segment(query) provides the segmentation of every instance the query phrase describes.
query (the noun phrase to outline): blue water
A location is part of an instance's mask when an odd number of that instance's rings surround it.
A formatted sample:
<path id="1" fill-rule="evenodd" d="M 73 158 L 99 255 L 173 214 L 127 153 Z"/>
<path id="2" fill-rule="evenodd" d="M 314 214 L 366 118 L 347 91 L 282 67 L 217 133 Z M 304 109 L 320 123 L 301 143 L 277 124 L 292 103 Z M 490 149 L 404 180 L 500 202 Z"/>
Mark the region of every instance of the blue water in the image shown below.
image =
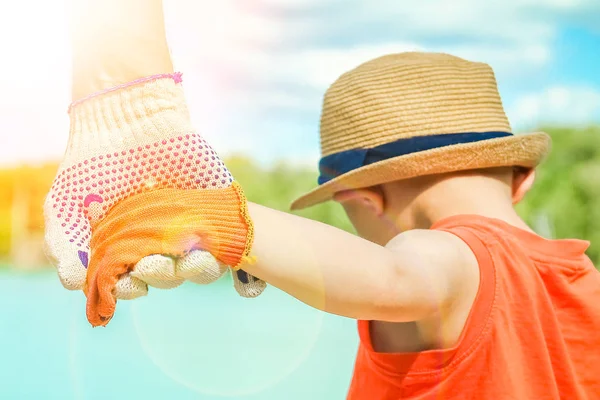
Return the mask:
<path id="1" fill-rule="evenodd" d="M 53 272 L 35 273 L 0 272 L 0 399 L 68 400 L 172 399 L 261 399 L 296 400 L 343 399 L 349 384 L 357 345 L 355 321 L 322 313 L 312 309 L 271 286 L 257 299 L 242 299 L 236 294 L 229 277 L 208 286 L 187 284 L 172 290 L 152 290 L 147 297 L 117 304 L 117 313 L 107 328 L 91 328 L 85 317 L 85 299 L 82 293 L 65 291 Z"/>

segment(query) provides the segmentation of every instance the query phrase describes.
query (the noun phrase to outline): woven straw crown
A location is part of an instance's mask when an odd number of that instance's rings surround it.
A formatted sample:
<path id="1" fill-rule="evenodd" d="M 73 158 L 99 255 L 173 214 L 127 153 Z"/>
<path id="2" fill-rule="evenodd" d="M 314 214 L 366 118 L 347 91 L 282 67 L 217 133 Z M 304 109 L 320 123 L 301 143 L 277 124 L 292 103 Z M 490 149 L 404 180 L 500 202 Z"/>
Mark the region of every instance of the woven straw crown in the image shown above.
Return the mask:
<path id="1" fill-rule="evenodd" d="M 408 52 L 383 56 L 367 62 L 339 77 L 325 93 L 321 117 L 320 138 L 323 167 L 335 171 L 339 166 L 331 168 L 331 156 L 338 162 L 351 159 L 356 151 L 378 151 L 383 146 L 402 144 L 405 139 L 421 143 L 431 140 L 443 142 L 440 137 L 448 139 L 446 145 L 415 147 L 410 151 L 401 152 L 386 159 L 349 168 L 342 167 L 339 174 L 320 180 L 321 185 L 294 202 L 291 209 L 303 208 L 331 199 L 337 191 L 365 187 L 428 174 L 437 174 L 462 170 L 506 166 L 536 167 L 550 150 L 550 137 L 542 132 L 514 136 L 504 111 L 493 70 L 489 65 L 441 53 Z M 462 142 L 451 143 L 462 134 L 471 138 Z"/>
<path id="2" fill-rule="evenodd" d="M 499 131 L 510 132 L 511 128 L 503 109 L 493 70 L 487 64 L 467 61 L 451 55 L 435 53 L 402 53 L 381 57 L 365 63 L 353 70 L 342 75 L 325 93 L 321 121 L 321 151 L 323 156 L 354 148 L 370 148 L 402 138 L 423 135 L 469 132 Z"/>

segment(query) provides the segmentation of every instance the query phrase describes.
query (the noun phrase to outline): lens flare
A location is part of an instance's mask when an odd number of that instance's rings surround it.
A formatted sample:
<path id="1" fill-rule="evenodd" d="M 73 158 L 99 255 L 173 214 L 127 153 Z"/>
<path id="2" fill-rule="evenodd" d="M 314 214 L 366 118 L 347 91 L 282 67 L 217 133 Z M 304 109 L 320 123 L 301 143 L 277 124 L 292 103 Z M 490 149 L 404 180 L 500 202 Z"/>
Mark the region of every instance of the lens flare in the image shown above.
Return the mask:
<path id="1" fill-rule="evenodd" d="M 273 287 L 269 287 L 260 297 L 249 301 L 235 295 L 231 278 L 227 278 L 208 286 L 185 284 L 177 289 L 177 293 L 155 291 L 145 301 L 132 304 L 132 319 L 139 342 L 144 352 L 161 371 L 175 381 L 200 394 L 238 397 L 260 392 L 281 382 L 302 364 L 310 354 L 321 331 L 323 314 L 306 306 Z"/>

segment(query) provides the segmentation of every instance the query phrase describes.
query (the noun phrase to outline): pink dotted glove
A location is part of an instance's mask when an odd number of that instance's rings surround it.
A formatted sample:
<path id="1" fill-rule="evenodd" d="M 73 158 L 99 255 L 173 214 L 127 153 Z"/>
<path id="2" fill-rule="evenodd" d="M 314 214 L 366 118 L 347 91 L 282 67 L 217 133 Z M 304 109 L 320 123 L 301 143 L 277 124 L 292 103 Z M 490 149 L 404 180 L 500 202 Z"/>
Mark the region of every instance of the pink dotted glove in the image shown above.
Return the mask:
<path id="1" fill-rule="evenodd" d="M 46 225 L 46 253 L 57 268 L 59 277 L 64 287 L 71 290 L 80 290 L 84 287 L 90 253 L 91 225 L 103 218 L 112 207 L 120 201 L 144 191 L 165 188 L 192 189 L 225 188 L 234 180 L 209 144 L 192 128 L 181 84 L 181 75 L 177 73 L 144 78 L 89 97 L 72 104 L 70 108 L 70 137 L 64 158 L 44 205 Z M 118 280 L 115 296 L 119 299 L 132 299 L 147 294 L 147 285 L 159 288 L 173 288 L 188 280 L 201 284 L 208 284 L 220 278 L 229 268 L 220 263 L 208 252 L 197 250 L 179 260 L 166 255 L 150 254 L 138 262 L 133 271 Z M 233 274 L 234 287 L 242 297 L 257 297 L 265 288 L 265 283 L 240 270 Z"/>

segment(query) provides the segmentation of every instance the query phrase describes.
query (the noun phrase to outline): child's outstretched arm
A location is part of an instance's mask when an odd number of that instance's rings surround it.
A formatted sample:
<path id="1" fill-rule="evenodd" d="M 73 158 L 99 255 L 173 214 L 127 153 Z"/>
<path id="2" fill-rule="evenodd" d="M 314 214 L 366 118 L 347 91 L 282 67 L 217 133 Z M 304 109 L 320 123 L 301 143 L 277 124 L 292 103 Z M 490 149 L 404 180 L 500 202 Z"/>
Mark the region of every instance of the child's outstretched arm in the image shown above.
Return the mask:
<path id="1" fill-rule="evenodd" d="M 257 264 L 244 266 L 246 271 L 283 290 L 312 307 L 332 313 L 357 319 L 397 322 L 421 320 L 450 307 L 462 292 L 467 282 L 471 288 L 474 279 L 478 279 L 477 263 L 471 250 L 461 239 L 447 232 L 431 230 L 416 230 L 403 233 L 392 240 L 387 246 L 383 247 L 341 230 L 321 223 L 249 203 L 249 209 L 254 225 L 254 243 L 252 253 L 257 259 Z"/>

